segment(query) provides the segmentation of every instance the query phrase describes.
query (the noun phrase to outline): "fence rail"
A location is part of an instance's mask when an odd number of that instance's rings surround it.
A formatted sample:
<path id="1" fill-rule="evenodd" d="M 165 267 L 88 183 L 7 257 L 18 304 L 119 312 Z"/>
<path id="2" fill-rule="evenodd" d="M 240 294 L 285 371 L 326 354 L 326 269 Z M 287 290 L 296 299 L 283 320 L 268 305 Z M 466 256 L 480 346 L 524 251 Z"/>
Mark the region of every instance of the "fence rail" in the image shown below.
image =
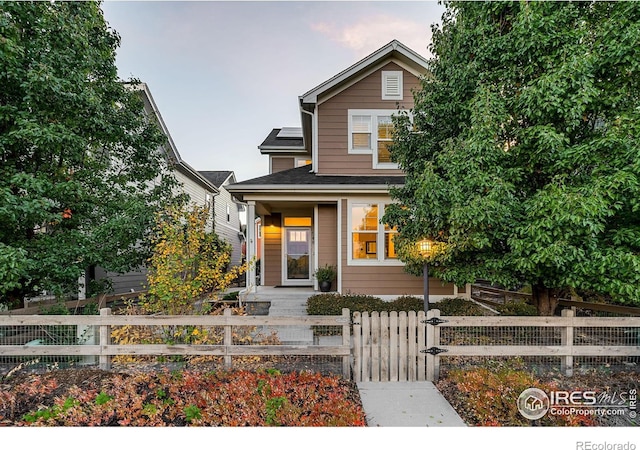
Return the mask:
<path id="1" fill-rule="evenodd" d="M 511 291 L 480 284 L 471 284 L 471 296 L 474 300 L 494 306 L 504 305 L 513 301 L 521 301 L 530 302 L 532 297 L 531 293 Z M 560 299 L 558 303 L 559 307 L 574 308 L 620 315 L 640 316 L 640 308 L 636 307 L 611 304 L 587 302 L 564 299 Z"/>
<path id="2" fill-rule="evenodd" d="M 350 380 L 350 321 L 349 310 L 345 309 L 341 316 L 272 317 L 268 316 L 234 316 L 230 309 L 225 309 L 223 315 L 159 316 L 112 315 L 110 308 L 102 308 L 99 316 L 91 315 L 82 316 L 54 315 L 12 315 L 0 316 L 0 327 L 51 326 L 76 326 L 97 327 L 96 337 L 98 342 L 94 344 L 52 345 L 0 345 L 0 355 L 7 356 L 98 356 L 101 369 L 109 369 L 111 365 L 111 357 L 122 355 L 200 355 L 224 357 L 225 367 L 230 368 L 234 356 L 268 356 L 306 355 L 342 357 L 342 375 Z M 224 328 L 222 343 L 218 345 L 176 344 L 140 344 L 116 345 L 112 343 L 111 328 L 119 326 L 187 326 L 220 327 Z M 333 345 L 245 345 L 234 343 L 232 327 L 251 327 L 253 326 L 281 327 L 285 326 L 302 327 L 323 326 L 342 329 L 342 342 Z"/>
<path id="3" fill-rule="evenodd" d="M 137 298 L 147 293 L 147 291 L 136 291 L 134 292 L 107 295 L 103 294 L 98 296 L 85 299 L 70 300 L 62 303 L 67 309 L 72 310 L 82 308 L 86 306 L 95 304 L 100 309 L 107 307 L 111 303 L 123 301 Z M 56 299 L 33 302 L 35 306 L 29 306 L 24 308 L 9 310 L 0 310 L 0 315 L 27 315 L 38 314 L 50 307 L 57 306 L 59 303 Z"/>

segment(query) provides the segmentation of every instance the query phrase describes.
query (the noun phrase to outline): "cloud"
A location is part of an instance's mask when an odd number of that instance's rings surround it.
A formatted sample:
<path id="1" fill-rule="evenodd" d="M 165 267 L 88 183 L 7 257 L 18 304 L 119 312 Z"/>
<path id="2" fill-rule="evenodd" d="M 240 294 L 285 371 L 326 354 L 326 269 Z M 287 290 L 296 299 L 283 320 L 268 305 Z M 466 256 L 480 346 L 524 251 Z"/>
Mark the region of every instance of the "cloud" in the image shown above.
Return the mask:
<path id="1" fill-rule="evenodd" d="M 398 40 L 420 54 L 426 57 L 431 56 L 427 48 L 431 38 L 431 28 L 423 22 L 419 22 L 383 14 L 363 18 L 353 24 L 339 25 L 334 22 L 318 22 L 311 24 L 312 30 L 329 37 L 330 39 L 351 50 L 359 57 L 364 57 L 394 39 Z"/>

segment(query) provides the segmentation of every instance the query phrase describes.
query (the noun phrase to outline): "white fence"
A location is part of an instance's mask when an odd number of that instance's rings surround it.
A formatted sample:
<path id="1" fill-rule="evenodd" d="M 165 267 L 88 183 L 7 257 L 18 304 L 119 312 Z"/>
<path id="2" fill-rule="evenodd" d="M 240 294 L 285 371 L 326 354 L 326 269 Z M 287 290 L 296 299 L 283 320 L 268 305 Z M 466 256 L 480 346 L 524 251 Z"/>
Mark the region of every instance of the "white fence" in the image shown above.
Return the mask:
<path id="1" fill-rule="evenodd" d="M 353 374 L 355 381 L 436 381 L 439 376 L 442 357 L 527 357 L 548 356 L 561 358 L 561 369 L 568 375 L 572 375 L 575 357 L 640 357 L 640 317 L 606 318 L 575 317 L 572 310 L 564 310 L 562 317 L 453 316 L 440 317 L 440 310 L 431 310 L 426 314 L 422 312 L 390 312 L 354 313 L 353 338 Z"/>

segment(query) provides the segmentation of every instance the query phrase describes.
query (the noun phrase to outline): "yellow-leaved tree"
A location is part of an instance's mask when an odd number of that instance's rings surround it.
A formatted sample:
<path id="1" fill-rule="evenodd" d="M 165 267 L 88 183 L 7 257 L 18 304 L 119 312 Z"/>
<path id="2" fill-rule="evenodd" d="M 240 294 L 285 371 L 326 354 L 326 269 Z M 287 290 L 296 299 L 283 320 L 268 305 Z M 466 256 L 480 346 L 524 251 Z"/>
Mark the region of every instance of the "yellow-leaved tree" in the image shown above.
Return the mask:
<path id="1" fill-rule="evenodd" d="M 207 224 L 211 219 L 210 211 L 207 207 L 191 206 L 192 207 L 173 208 L 158 215 L 155 235 L 153 243 L 153 254 L 149 261 L 148 284 L 148 295 L 144 302 L 145 309 L 150 313 L 181 314 L 192 314 L 203 310 L 197 307 L 198 301 L 207 298 L 215 300 L 245 271 L 245 266 L 230 266 L 231 246 L 222 240 L 212 231 L 207 231 Z"/>

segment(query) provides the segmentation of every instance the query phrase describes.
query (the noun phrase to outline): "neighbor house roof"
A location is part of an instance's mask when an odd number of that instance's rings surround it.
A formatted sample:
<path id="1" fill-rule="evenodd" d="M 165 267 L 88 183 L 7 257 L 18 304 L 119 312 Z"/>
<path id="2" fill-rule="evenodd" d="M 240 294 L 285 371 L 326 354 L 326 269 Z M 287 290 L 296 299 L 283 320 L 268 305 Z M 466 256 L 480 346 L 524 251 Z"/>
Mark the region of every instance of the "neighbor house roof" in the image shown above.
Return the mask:
<path id="1" fill-rule="evenodd" d="M 405 176 L 365 176 L 319 175 L 311 171 L 311 164 L 301 167 L 281 171 L 268 175 L 229 185 L 226 189 L 235 194 L 239 194 L 255 192 L 278 191 L 284 191 L 302 193 L 306 191 L 341 191 L 366 190 L 387 191 L 389 185 L 404 185 Z"/>
<path id="2" fill-rule="evenodd" d="M 208 180 L 219 189 L 220 189 L 227 179 L 229 179 L 235 173 L 232 171 L 199 171 L 200 174 Z M 229 182 L 235 182 L 235 175 L 231 181 Z"/>
<path id="3" fill-rule="evenodd" d="M 127 87 L 141 94 L 146 105 L 150 112 L 154 115 L 158 125 L 167 138 L 168 147 L 165 146 L 169 160 L 175 165 L 176 170 L 180 171 L 199 184 L 211 191 L 214 195 L 219 192 L 216 186 L 213 185 L 197 171 L 191 166 L 183 160 L 160 113 L 147 84 L 143 83 L 134 84 L 124 83 Z"/>

